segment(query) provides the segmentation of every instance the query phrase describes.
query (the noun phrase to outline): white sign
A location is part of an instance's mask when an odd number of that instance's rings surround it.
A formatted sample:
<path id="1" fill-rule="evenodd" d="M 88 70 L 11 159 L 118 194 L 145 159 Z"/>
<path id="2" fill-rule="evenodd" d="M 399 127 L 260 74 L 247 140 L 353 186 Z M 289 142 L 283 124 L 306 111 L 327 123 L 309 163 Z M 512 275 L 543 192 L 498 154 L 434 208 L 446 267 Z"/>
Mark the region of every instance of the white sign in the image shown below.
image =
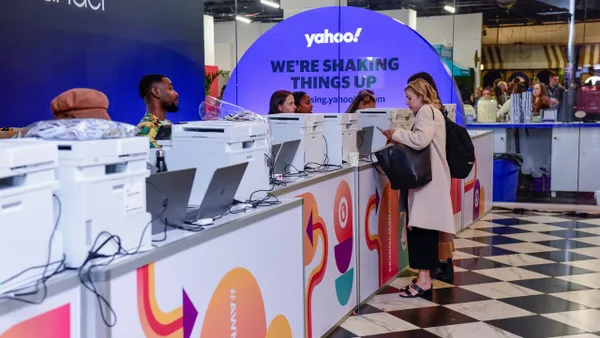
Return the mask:
<path id="1" fill-rule="evenodd" d="M 305 34 L 305 38 L 307 43 L 307 47 L 310 48 L 314 43 L 319 44 L 333 44 L 331 43 L 339 44 L 343 42 L 348 43 L 357 43 L 361 32 L 363 28 L 357 28 L 355 33 L 350 32 L 342 33 L 332 33 L 326 28 L 323 33 L 319 33 Z"/>
<path id="2" fill-rule="evenodd" d="M 105 0 L 63 0 L 63 3 L 67 3 L 67 5 L 71 6 L 75 6 L 79 8 L 89 8 L 94 11 L 105 11 Z M 45 0 L 45 2 L 56 3 L 56 4 L 60 3 L 61 0 Z"/>

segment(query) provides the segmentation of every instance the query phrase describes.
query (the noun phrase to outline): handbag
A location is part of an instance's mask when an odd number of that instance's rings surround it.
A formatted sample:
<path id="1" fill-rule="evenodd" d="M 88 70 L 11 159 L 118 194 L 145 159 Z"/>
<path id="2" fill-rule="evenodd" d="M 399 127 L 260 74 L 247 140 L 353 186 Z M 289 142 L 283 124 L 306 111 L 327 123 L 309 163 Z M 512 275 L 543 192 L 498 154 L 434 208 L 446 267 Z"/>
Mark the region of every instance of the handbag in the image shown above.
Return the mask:
<path id="1" fill-rule="evenodd" d="M 375 156 L 383 172 L 383 174 L 375 164 L 376 169 L 381 175 L 385 174 L 390 182 L 391 188 L 395 190 L 412 189 L 418 188 L 428 184 L 432 180 L 430 148 L 431 144 L 421 150 L 416 150 L 408 146 L 396 143 L 386 145 L 386 146 L 370 154 Z"/>

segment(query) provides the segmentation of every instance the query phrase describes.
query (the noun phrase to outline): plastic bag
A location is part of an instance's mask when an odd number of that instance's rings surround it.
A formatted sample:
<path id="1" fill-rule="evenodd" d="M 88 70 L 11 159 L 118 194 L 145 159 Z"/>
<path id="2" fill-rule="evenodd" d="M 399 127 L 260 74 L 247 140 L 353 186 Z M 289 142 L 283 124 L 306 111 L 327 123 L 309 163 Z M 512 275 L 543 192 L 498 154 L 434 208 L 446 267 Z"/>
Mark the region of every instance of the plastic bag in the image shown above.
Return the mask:
<path id="1" fill-rule="evenodd" d="M 255 121 L 265 123 L 267 135 L 266 142 L 267 140 L 268 153 L 271 153 L 271 145 L 272 141 L 271 138 L 270 125 L 268 119 L 262 116 L 244 108 L 221 100 L 211 96 L 207 96 L 204 102 L 201 103 L 199 107 L 199 116 L 204 121 L 214 120 L 235 121 Z"/>
<path id="2" fill-rule="evenodd" d="M 111 139 L 134 137 L 137 132 L 137 128 L 129 124 L 119 122 L 100 119 L 62 119 L 58 120 L 40 121 L 27 126 L 24 133 L 20 133 L 19 137 L 34 138 L 39 138 L 47 140 L 78 140 L 76 141 Z"/>

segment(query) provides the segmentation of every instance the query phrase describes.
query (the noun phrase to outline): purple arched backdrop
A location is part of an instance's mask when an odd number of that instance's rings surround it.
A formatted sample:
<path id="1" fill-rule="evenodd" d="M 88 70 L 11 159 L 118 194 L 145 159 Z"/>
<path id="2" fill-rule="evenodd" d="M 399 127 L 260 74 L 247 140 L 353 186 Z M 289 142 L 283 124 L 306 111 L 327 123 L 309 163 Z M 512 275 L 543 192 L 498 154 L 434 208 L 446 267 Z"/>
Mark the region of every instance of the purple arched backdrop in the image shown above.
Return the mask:
<path id="1" fill-rule="evenodd" d="M 447 67 L 432 46 L 414 30 L 394 19 L 374 11 L 354 7 L 340 6 L 313 9 L 300 13 L 279 23 L 267 31 L 246 51 L 234 70 L 224 93 L 224 100 L 261 114 L 268 113 L 270 95 L 276 90 L 305 91 L 312 97 L 315 113 L 345 112 L 353 97 L 362 89 L 372 89 L 378 98 L 377 106 L 393 108 L 406 107 L 403 89 L 409 76 L 417 72 L 426 71 L 434 77 L 443 103 L 460 103 L 455 83 Z M 457 118 L 462 125 L 461 105 L 457 104 Z M 238 29 L 245 28 L 241 23 Z"/>

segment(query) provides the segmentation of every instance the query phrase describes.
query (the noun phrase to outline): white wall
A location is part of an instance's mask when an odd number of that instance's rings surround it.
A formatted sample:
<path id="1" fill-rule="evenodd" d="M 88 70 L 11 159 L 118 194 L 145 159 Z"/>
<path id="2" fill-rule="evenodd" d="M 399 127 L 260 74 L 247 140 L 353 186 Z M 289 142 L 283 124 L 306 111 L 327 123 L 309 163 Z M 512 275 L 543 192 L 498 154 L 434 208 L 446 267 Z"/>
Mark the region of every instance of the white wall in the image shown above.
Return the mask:
<path id="1" fill-rule="evenodd" d="M 251 45 L 263 34 L 269 29 L 275 25 L 275 23 L 250 23 L 252 24 L 237 23 L 237 59 L 236 56 L 236 26 L 234 22 L 219 22 L 214 24 L 215 28 L 215 55 L 216 65 L 221 69 L 228 71 L 232 71 L 237 62 Z"/>
<path id="2" fill-rule="evenodd" d="M 481 59 L 482 32 L 482 13 L 473 14 L 424 17 L 417 18 L 417 32 L 421 34 L 427 41 L 433 45 L 440 44 L 453 47 L 453 57 L 456 62 L 463 66 L 475 69 L 475 76 L 476 86 L 479 86 L 480 72 L 479 65 L 474 63 L 475 51 Z"/>
<path id="3" fill-rule="evenodd" d="M 569 25 L 565 24 L 557 25 L 542 25 L 518 27 L 486 28 L 487 35 L 481 40 L 484 45 L 521 43 L 526 44 L 556 44 L 567 45 L 569 36 Z M 594 43 L 600 43 L 600 22 L 593 22 L 589 23 L 580 23 L 575 25 L 575 44 Z"/>
<path id="4" fill-rule="evenodd" d="M 410 9 L 401 9 L 399 10 L 387 10 L 379 11 L 379 13 L 386 15 L 400 21 L 406 25 L 414 30 L 417 30 L 417 11 Z"/>
<path id="5" fill-rule="evenodd" d="M 204 15 L 204 43 L 205 65 L 215 65 L 215 35 L 214 18 L 208 15 Z"/>

